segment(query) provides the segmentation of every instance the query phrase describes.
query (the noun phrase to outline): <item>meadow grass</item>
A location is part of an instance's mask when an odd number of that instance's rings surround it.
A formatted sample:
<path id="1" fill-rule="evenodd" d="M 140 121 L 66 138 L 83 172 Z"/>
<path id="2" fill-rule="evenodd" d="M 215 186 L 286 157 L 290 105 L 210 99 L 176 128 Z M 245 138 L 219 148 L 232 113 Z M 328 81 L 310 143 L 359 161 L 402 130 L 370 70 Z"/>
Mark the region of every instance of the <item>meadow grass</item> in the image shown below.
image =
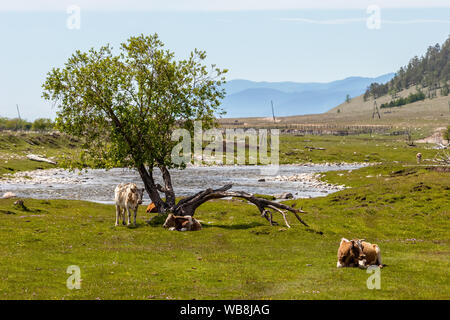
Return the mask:
<path id="1" fill-rule="evenodd" d="M 401 171 L 403 167 L 395 168 L 380 166 L 358 170 L 329 173 L 330 180 L 349 183 L 355 187 L 324 197 L 286 201 L 308 211 L 303 216 L 311 228 L 300 225 L 291 217 L 292 229 L 286 229 L 280 216 L 276 219 L 281 225 L 271 227 L 259 214 L 257 208 L 239 200 L 221 200 L 207 202 L 196 211 L 196 218 L 202 220 L 203 230 L 196 232 L 172 232 L 146 222 L 150 217 L 142 205 L 139 210 L 137 227 L 114 226 L 114 206 L 80 201 L 23 199 L 28 211 L 15 207 L 12 199 L 0 200 L 0 299 L 352 299 L 450 299 L 450 239 L 449 235 L 450 199 L 449 173 L 441 173 L 419 167 Z M 369 275 L 363 270 L 355 268 L 336 269 L 336 253 L 341 237 L 366 239 L 381 246 L 384 267 L 381 271 L 381 290 L 369 290 L 365 284 Z M 66 270 L 69 265 L 78 265 L 81 269 L 81 290 L 66 289 Z"/>
<path id="2" fill-rule="evenodd" d="M 415 154 L 420 151 L 426 159 L 432 159 L 437 151 L 424 144 L 411 147 L 406 145 L 403 137 L 384 135 L 359 135 L 355 136 L 281 136 L 280 157 L 281 163 L 366 162 L 379 162 L 383 164 L 350 171 L 341 170 L 322 174 L 322 179 L 337 184 L 345 184 L 351 188 L 320 198 L 292 200 L 285 202 L 307 211 L 302 217 L 311 226 L 307 229 L 290 216 L 291 229 L 284 227 L 281 217 L 274 215 L 281 225 L 270 227 L 255 207 L 240 200 L 209 201 L 197 209 L 196 216 L 203 223 L 203 230 L 198 232 L 172 232 L 164 229 L 146 214 L 144 205 L 139 210 L 137 227 L 114 226 L 114 206 L 82 201 L 23 199 L 27 210 L 13 205 L 16 199 L 0 199 L 0 299 L 339 299 L 450 299 L 450 172 L 436 172 L 429 160 L 420 166 L 415 165 Z M 23 159 L 28 152 L 58 159 L 77 152 L 77 144 L 64 136 L 0 134 L 0 174 L 55 166 Z M 342 238 L 364 238 L 380 246 L 385 267 L 381 272 L 381 290 L 369 290 L 365 284 L 369 275 L 363 270 L 351 268 L 336 269 L 336 250 Z M 66 289 L 67 269 L 71 264 L 81 267 L 81 290 Z M 308 151 L 305 146 L 325 149 Z"/>
<path id="3" fill-rule="evenodd" d="M 75 140 L 68 137 L 68 136 L 57 133 L 52 134 L 48 133 L 24 132 L 0 132 L 0 177 L 5 174 L 12 174 L 19 171 L 27 171 L 41 169 L 48 169 L 57 167 L 59 166 L 43 162 L 39 162 L 28 160 L 25 155 L 32 154 L 36 154 L 48 158 L 53 158 L 58 161 L 67 156 L 71 156 L 79 150 L 79 143 Z"/>
<path id="4" fill-rule="evenodd" d="M 373 162 L 391 163 L 396 162 L 413 164 L 416 163 L 416 153 L 421 152 L 425 163 L 431 164 L 431 159 L 433 159 L 437 151 L 433 149 L 431 145 L 427 144 L 416 144 L 410 147 L 406 142 L 406 137 L 384 134 L 362 134 L 360 135 L 338 136 L 329 135 L 317 136 L 310 135 L 304 136 L 283 135 L 280 139 L 280 163 L 286 164 L 295 163 L 356 162 L 375 163 Z M 415 139 L 419 139 L 417 133 L 413 133 Z M 307 147 L 322 148 L 325 150 L 307 148 Z"/>

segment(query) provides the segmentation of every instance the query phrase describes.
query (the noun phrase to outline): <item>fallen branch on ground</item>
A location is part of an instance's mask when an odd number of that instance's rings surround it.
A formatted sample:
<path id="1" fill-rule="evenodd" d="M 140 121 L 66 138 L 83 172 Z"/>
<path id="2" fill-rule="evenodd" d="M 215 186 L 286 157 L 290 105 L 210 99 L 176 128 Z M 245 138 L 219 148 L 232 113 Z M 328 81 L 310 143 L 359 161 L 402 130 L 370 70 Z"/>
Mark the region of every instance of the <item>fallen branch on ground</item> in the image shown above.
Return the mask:
<path id="1" fill-rule="evenodd" d="M 443 150 L 439 152 L 438 152 L 434 158 L 433 161 L 438 163 L 446 165 L 450 165 L 450 155 L 447 151 Z"/>
<path id="2" fill-rule="evenodd" d="M 39 156 L 33 154 L 29 154 L 25 157 L 30 160 L 40 162 L 44 162 L 56 165 L 57 164 L 56 162 Z"/>
<path id="3" fill-rule="evenodd" d="M 233 186 L 230 184 L 218 189 L 207 189 L 187 198 L 182 199 L 175 206 L 172 211 L 177 215 L 188 215 L 193 216 L 197 207 L 209 200 L 231 197 L 240 198 L 244 199 L 253 204 L 257 207 L 261 214 L 261 216 L 268 220 L 271 225 L 278 225 L 273 219 L 271 210 L 274 210 L 282 215 L 287 227 L 290 228 L 287 218 L 286 213 L 289 212 L 293 213 L 299 222 L 308 227 L 310 227 L 300 218 L 299 213 L 306 213 L 300 209 L 296 209 L 292 207 L 276 202 L 261 198 L 257 198 L 251 194 L 241 191 L 228 191 Z"/>
<path id="4" fill-rule="evenodd" d="M 326 150 L 325 148 L 317 147 L 305 146 L 306 149 L 309 149 L 309 151 L 314 150 Z"/>

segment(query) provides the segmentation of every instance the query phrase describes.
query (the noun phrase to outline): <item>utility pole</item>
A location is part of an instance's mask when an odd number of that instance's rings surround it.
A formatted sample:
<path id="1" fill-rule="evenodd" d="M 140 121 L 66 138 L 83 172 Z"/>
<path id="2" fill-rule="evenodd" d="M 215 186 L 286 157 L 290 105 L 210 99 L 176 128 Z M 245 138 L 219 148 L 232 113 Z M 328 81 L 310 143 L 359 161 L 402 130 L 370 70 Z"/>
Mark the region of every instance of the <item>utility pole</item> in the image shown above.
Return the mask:
<path id="1" fill-rule="evenodd" d="M 274 109 L 273 102 L 271 99 L 271 104 L 272 110 L 273 120 L 275 124 L 276 122 L 276 117 L 275 119 Z"/>
<path id="2" fill-rule="evenodd" d="M 19 121 L 17 122 L 16 123 L 16 131 L 18 128 L 18 124 L 19 122 L 22 129 L 22 123 L 20 114 L 19 109 L 19 107 L 17 103 L 16 105 L 17 113 L 18 113 L 18 117 Z"/>
<path id="3" fill-rule="evenodd" d="M 375 116 L 375 114 L 377 114 L 379 119 L 381 119 L 380 113 L 379 112 L 379 108 L 378 108 L 376 100 L 374 102 L 374 106 L 372 116 L 372 120 Z"/>

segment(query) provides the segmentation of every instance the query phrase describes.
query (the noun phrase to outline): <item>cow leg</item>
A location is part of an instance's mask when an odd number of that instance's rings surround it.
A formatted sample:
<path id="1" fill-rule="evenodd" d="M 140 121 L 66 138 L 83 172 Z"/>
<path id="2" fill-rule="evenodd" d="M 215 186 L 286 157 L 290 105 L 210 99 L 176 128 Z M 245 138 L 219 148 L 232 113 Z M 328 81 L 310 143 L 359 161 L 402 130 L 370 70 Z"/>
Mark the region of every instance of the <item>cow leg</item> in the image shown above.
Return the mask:
<path id="1" fill-rule="evenodd" d="M 131 221 L 131 213 L 128 206 L 126 207 L 127 217 L 127 225 L 130 225 L 131 224 L 130 219 Z"/>
<path id="2" fill-rule="evenodd" d="M 127 209 L 123 208 L 121 210 L 122 220 L 122 224 L 125 225 L 126 225 L 125 218 L 126 218 L 126 214 L 125 210 Z"/>
<path id="3" fill-rule="evenodd" d="M 136 207 L 134 211 L 134 226 L 136 226 L 136 222 L 137 214 L 138 207 Z"/>
<path id="4" fill-rule="evenodd" d="M 193 228 L 194 223 L 193 220 L 192 216 L 187 216 L 188 220 L 188 223 L 185 228 L 187 230 L 181 230 L 184 231 L 191 231 Z"/>
<path id="5" fill-rule="evenodd" d="M 120 213 L 121 209 L 120 207 L 116 205 L 116 215 L 115 226 L 118 226 L 119 225 Z"/>
<path id="6" fill-rule="evenodd" d="M 376 264 L 380 266 L 381 268 L 382 266 L 381 253 L 379 248 L 377 245 L 376 249 L 377 259 Z"/>

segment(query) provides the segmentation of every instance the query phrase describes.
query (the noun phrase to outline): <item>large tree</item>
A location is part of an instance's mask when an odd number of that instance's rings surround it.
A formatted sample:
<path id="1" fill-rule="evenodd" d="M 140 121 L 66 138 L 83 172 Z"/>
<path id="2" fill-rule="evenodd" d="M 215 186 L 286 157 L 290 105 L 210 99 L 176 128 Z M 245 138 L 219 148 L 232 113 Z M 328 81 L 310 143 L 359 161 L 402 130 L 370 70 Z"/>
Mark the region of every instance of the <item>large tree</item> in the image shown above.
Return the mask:
<path id="1" fill-rule="evenodd" d="M 291 211 L 303 223 L 297 214 L 302 211 L 277 203 L 258 198 L 244 192 L 230 192 L 231 184 L 215 190 L 208 189 L 192 196 L 181 199 L 177 204 L 169 170 L 176 168 L 183 169 L 184 163 L 177 164 L 172 161 L 172 149 L 178 142 L 171 139 L 173 131 L 181 128 L 193 133 L 194 121 L 201 120 L 203 129 L 211 128 L 214 124 L 215 115 L 221 113 L 220 102 L 226 93 L 221 87 L 225 80 L 224 75 L 227 70 L 218 68 L 214 65 L 207 67 L 204 63 L 206 53 L 195 49 L 186 60 L 176 60 L 173 53 L 164 49 L 164 45 L 156 35 L 132 37 L 120 46 L 120 50 L 116 54 L 109 45 L 83 52 L 77 51 L 68 59 L 63 68 L 56 68 L 49 72 L 43 87 L 43 97 L 54 102 L 57 106 L 57 114 L 56 123 L 59 130 L 82 139 L 84 146 L 79 159 L 71 159 L 67 165 L 73 168 L 82 167 L 88 162 L 91 167 L 102 168 L 125 167 L 134 168 L 138 171 L 148 194 L 160 213 L 172 212 L 181 215 L 193 215 L 198 206 L 211 199 L 233 196 L 244 198 L 257 205 L 263 216 L 272 223 L 270 209 L 281 212 L 285 218 L 284 210 Z M 160 171 L 165 185 L 160 185 L 155 182 L 154 171 L 157 167 Z"/>

